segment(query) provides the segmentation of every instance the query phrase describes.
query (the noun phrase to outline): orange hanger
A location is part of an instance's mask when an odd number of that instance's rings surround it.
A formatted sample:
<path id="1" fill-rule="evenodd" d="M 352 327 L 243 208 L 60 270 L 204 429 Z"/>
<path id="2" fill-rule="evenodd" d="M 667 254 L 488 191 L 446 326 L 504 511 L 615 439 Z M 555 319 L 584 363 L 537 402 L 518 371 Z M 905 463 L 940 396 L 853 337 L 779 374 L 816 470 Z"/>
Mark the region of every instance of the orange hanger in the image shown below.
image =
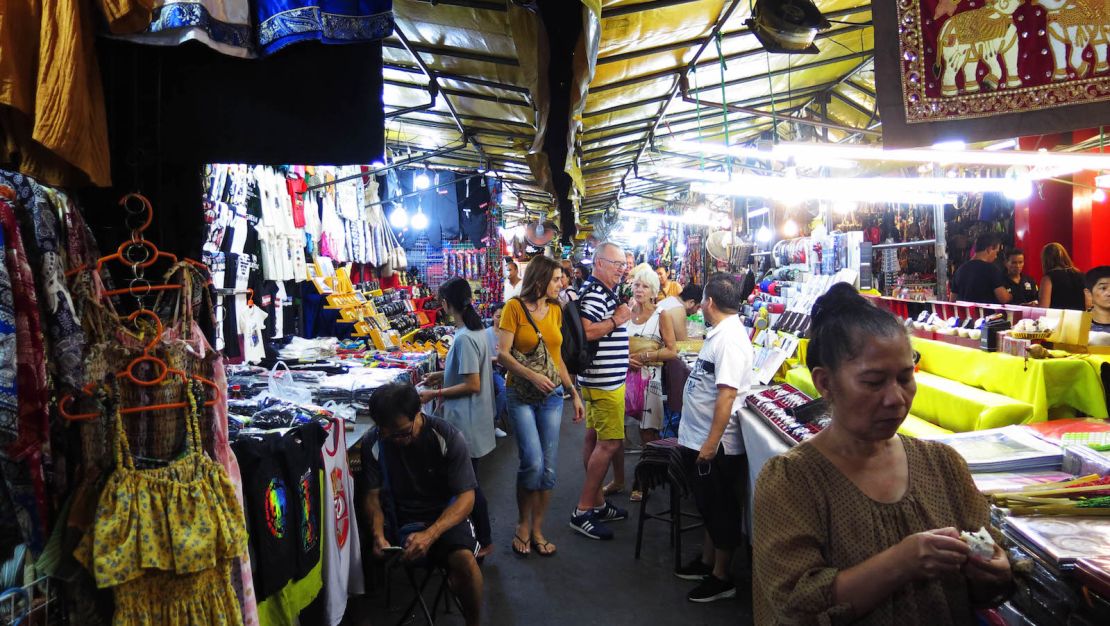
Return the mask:
<path id="1" fill-rule="evenodd" d="M 149 316 L 154 322 L 156 331 L 152 340 L 144 348 L 142 355 L 132 360 L 124 370 L 116 373 L 116 378 L 127 380 L 142 387 L 151 387 L 163 384 L 167 377 L 172 376 L 180 377 L 182 384 L 187 384 L 190 379 L 197 381 L 217 392 L 218 388 L 213 381 L 196 375 L 190 376 L 181 370 L 171 368 L 161 359 L 151 355 L 150 351 L 154 349 L 161 340 L 164 328 L 156 313 L 148 309 L 140 309 L 130 314 L 126 320 L 133 322 L 140 316 Z M 69 412 L 69 407 L 74 398 L 74 394 L 68 394 L 59 400 L 58 409 L 64 418 L 71 421 L 83 421 L 98 418 L 100 413 L 77 414 Z M 177 402 L 122 408 L 120 414 L 129 414 L 160 410 L 167 410 L 189 408 L 188 402 Z M 149 363 L 153 365 L 157 374 L 153 379 L 144 379 L 136 376 L 136 368 L 142 363 Z M 91 396 L 96 386 L 95 382 L 86 385 L 80 392 Z M 217 401 L 211 400 L 203 403 L 204 407 L 214 406 Z"/>

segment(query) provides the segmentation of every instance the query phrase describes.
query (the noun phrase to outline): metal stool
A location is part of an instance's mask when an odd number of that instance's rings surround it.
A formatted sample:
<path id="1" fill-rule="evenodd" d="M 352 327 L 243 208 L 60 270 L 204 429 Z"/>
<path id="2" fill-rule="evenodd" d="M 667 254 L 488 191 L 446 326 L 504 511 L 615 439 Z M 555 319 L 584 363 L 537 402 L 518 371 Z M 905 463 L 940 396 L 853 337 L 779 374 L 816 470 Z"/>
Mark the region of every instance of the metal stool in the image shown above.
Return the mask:
<path id="1" fill-rule="evenodd" d="M 676 438 L 669 438 L 651 442 L 644 447 L 643 455 L 634 472 L 635 480 L 643 494 L 640 502 L 635 550 L 635 558 L 640 559 L 644 525 L 649 519 L 669 523 L 670 531 L 669 539 L 674 553 L 674 567 L 676 571 L 681 567 L 682 549 L 682 533 L 700 528 L 704 525 L 699 515 L 682 511 L 682 499 L 689 494 L 686 478 L 686 471 L 682 462 Z M 667 486 L 669 490 L 670 505 L 668 509 L 656 512 L 648 512 L 647 506 L 650 495 L 654 489 L 661 486 Z M 688 525 L 683 525 L 683 518 L 691 518 L 699 521 Z"/>

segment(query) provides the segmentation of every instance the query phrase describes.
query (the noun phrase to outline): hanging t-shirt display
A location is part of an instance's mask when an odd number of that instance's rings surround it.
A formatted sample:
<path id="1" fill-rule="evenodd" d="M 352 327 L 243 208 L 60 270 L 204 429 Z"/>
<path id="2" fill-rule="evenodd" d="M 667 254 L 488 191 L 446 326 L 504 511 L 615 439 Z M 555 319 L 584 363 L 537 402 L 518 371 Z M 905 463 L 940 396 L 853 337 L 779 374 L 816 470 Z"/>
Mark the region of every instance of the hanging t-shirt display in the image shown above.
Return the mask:
<path id="1" fill-rule="evenodd" d="M 461 217 L 461 227 L 463 238 L 470 241 L 478 248 L 484 247 L 482 240 L 486 236 L 488 225 L 487 220 L 490 203 L 490 194 L 484 178 L 469 178 L 456 183 L 456 192 L 459 198 L 459 205 Z"/>
<path id="2" fill-rule="evenodd" d="M 327 435 L 320 423 L 313 422 L 288 431 L 278 443 L 277 450 L 289 484 L 293 486 L 293 501 L 297 506 L 294 531 L 297 557 L 294 572 L 294 579 L 304 578 L 320 561 L 322 522 L 321 497 L 322 447 Z"/>
<path id="3" fill-rule="evenodd" d="M 323 466 L 321 448 L 327 435 L 319 423 L 314 422 L 296 427 L 283 434 L 276 432 L 253 435 L 241 434 L 232 445 L 241 469 L 252 559 L 255 590 L 260 604 L 293 582 L 304 578 L 320 562 L 321 516 L 321 475 Z"/>
<path id="4" fill-rule="evenodd" d="M 326 617 L 329 626 L 336 626 L 341 622 L 345 612 L 349 596 L 364 593 L 364 584 L 361 559 L 361 546 L 355 514 L 354 487 L 348 461 L 345 428 L 342 420 L 334 420 L 330 426 L 323 448 L 323 459 L 325 490 L 325 502 L 331 502 L 334 506 L 325 512 L 324 521 L 326 543 L 323 550 L 324 566 L 324 586 L 327 591 Z"/>

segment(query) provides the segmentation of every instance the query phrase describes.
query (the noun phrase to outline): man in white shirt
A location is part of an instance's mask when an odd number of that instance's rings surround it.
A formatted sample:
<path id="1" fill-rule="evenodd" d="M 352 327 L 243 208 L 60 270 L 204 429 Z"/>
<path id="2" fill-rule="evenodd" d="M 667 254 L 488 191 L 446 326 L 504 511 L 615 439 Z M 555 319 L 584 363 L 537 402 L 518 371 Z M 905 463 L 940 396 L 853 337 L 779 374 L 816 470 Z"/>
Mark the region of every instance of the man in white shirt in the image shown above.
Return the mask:
<path id="1" fill-rule="evenodd" d="M 522 287 L 522 281 L 520 275 L 520 269 L 516 261 L 511 258 L 506 257 L 504 262 L 506 267 L 506 280 L 504 284 L 503 298 L 502 302 L 507 302 L 512 298 L 520 295 L 520 291 Z"/>
<path id="2" fill-rule="evenodd" d="M 698 359 L 686 383 L 678 439 L 684 461 L 688 464 L 696 503 L 706 528 L 702 557 L 676 571 L 678 578 L 703 581 L 688 594 L 688 601 L 709 602 L 735 596 L 736 589 L 731 577 L 731 558 L 739 543 L 742 524 L 742 495 L 737 488 L 745 484 L 746 462 L 738 412 L 753 382 L 754 352 L 747 333 L 738 315 L 742 297 L 740 282 L 724 272 L 709 277 L 704 289 L 701 307 L 707 324 L 711 325 Z"/>

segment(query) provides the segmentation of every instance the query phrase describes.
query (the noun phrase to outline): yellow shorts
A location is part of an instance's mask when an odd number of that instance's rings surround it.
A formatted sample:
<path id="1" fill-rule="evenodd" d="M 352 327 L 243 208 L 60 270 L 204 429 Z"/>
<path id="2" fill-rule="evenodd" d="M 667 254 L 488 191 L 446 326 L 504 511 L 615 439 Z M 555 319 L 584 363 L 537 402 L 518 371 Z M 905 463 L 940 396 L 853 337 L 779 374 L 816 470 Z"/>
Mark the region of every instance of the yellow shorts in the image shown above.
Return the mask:
<path id="1" fill-rule="evenodd" d="M 586 412 L 586 424 L 588 428 L 596 429 L 598 440 L 623 440 L 625 432 L 624 426 L 625 404 L 625 385 L 621 386 L 615 389 L 607 390 L 585 387 L 581 388 L 581 394 L 585 404 Z"/>

